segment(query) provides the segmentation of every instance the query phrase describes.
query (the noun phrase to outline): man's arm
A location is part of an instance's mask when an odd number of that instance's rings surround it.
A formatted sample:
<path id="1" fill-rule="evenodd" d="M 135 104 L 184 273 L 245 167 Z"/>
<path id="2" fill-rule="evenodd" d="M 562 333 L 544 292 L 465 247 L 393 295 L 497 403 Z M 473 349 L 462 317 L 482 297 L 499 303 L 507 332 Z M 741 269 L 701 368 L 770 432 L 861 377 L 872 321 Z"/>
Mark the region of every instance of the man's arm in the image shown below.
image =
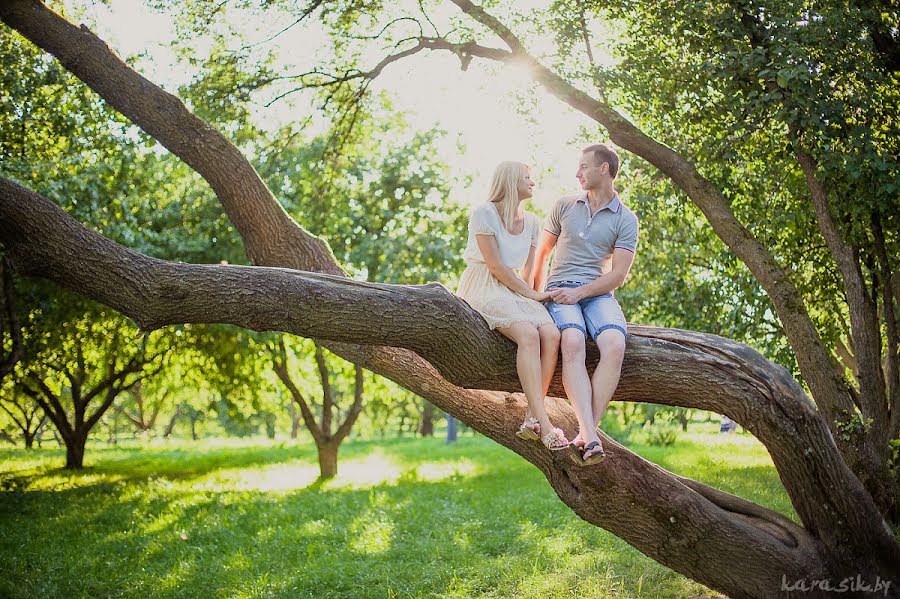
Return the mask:
<path id="1" fill-rule="evenodd" d="M 615 248 L 613 253 L 611 270 L 592 281 L 578 288 L 566 289 L 555 289 L 550 291 L 552 299 L 561 304 L 574 304 L 584 299 L 601 295 L 608 293 L 620 287 L 624 282 L 633 263 L 635 252 L 622 248 Z"/>
<path id="2" fill-rule="evenodd" d="M 541 232 L 541 236 L 536 251 L 534 264 L 533 281 L 529 281 L 527 277 L 525 281 L 531 283 L 536 292 L 543 290 L 546 282 L 546 263 L 558 240 L 558 236 L 545 229 Z"/>

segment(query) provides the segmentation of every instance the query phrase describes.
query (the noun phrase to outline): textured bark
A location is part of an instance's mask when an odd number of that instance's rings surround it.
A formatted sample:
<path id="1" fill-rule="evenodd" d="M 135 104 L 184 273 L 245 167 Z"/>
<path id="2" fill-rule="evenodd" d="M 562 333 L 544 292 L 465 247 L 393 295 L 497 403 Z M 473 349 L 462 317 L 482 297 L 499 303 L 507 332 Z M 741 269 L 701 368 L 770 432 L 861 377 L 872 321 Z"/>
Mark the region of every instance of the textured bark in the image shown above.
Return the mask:
<path id="1" fill-rule="evenodd" d="M 595 468 L 576 467 L 567 456 L 515 438 L 513 433 L 526 407 L 520 395 L 468 390 L 456 385 L 517 391 L 512 343 L 489 331 L 479 316 L 440 286 L 406 287 L 368 284 L 285 269 L 171 264 L 137 254 L 82 228 L 43 198 L 9 182 L 0 181 L 0 240 L 11 248 L 16 266 L 31 275 L 46 277 L 123 311 L 147 328 L 178 322 L 230 322 L 256 330 L 278 330 L 330 340 L 329 350 L 394 380 L 527 459 L 542 471 L 560 498 L 585 520 L 610 530 L 661 563 L 733 597 L 770 597 L 778 594 L 781 581 L 857 575 L 897 579 L 900 553 L 867 493 L 842 460 L 825 423 L 790 375 L 743 345 L 709 335 L 636 326 L 629 341 L 623 377 L 616 398 L 710 409 L 732 416 L 766 444 L 804 526 L 747 501 L 666 472 L 605 437 L 609 458 Z M 71 71 L 206 177 L 236 224 L 255 263 L 339 273 L 332 255 L 287 216 L 236 149 L 172 98 L 129 69 L 87 30 L 75 28 L 38 3 L 20 0 L 0 5 L 0 17 L 55 54 Z M 573 414 L 563 401 L 549 401 L 551 417 L 572 432 Z"/>
<path id="2" fill-rule="evenodd" d="M 418 433 L 424 437 L 432 437 L 434 434 L 434 406 L 425 399 L 421 415 L 421 420 Z"/>

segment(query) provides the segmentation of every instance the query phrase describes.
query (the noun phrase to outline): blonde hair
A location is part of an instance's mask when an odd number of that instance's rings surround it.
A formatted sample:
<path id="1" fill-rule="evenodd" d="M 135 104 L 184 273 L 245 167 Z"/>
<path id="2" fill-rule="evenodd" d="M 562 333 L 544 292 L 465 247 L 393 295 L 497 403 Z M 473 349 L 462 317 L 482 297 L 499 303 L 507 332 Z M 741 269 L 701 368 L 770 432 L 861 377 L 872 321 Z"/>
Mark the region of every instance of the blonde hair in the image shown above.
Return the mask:
<path id="1" fill-rule="evenodd" d="M 504 161 L 497 166 L 492 177 L 488 198 L 490 202 L 499 203 L 498 212 L 506 229 L 512 230 L 519 201 L 518 194 L 518 186 L 520 179 L 529 171 L 529 166 L 523 163 L 512 161 Z"/>

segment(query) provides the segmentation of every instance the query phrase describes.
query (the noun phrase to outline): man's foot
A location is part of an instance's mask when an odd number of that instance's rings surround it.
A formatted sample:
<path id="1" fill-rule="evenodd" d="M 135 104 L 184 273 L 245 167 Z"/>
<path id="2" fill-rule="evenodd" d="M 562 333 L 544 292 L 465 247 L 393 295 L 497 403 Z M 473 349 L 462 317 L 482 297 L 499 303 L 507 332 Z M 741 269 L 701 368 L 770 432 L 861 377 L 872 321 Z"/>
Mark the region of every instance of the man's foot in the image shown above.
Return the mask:
<path id="1" fill-rule="evenodd" d="M 558 428 L 552 428 L 547 434 L 542 437 L 543 444 L 551 451 L 559 451 L 567 449 L 569 445 L 569 442 L 564 435 L 563 431 Z"/>
<path id="2" fill-rule="evenodd" d="M 540 425 L 537 419 L 532 417 L 530 417 L 525 419 L 515 434 L 518 437 L 525 440 L 531 440 L 536 441 L 541 440 L 540 433 Z"/>
<path id="3" fill-rule="evenodd" d="M 606 456 L 601 443 L 598 441 L 594 441 L 587 444 L 584 448 L 581 465 L 586 466 L 595 464 L 603 460 Z"/>

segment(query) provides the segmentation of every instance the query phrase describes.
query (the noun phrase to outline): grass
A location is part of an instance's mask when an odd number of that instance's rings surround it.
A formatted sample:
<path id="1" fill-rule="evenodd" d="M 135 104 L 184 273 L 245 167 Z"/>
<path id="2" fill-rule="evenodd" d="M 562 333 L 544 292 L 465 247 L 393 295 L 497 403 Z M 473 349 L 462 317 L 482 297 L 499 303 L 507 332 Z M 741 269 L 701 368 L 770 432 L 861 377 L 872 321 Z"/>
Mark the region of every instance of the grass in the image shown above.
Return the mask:
<path id="1" fill-rule="evenodd" d="M 127 447 L 88 446 L 86 471 L 74 474 L 58 468 L 65 458 L 61 450 L 0 450 L 0 597 L 592 597 L 655 598 L 709 595 L 709 590 L 661 566 L 607 532 L 583 522 L 558 500 L 540 473 L 517 456 L 484 438 L 465 438 L 448 447 L 439 439 L 348 442 L 342 450 L 339 477 L 325 484 L 316 483 L 316 457 L 312 446 L 263 442 L 183 442 Z M 679 437 L 675 445 L 664 448 L 635 445 L 634 450 L 664 466 L 791 515 L 790 505 L 764 448 L 750 437 L 696 433 Z"/>

